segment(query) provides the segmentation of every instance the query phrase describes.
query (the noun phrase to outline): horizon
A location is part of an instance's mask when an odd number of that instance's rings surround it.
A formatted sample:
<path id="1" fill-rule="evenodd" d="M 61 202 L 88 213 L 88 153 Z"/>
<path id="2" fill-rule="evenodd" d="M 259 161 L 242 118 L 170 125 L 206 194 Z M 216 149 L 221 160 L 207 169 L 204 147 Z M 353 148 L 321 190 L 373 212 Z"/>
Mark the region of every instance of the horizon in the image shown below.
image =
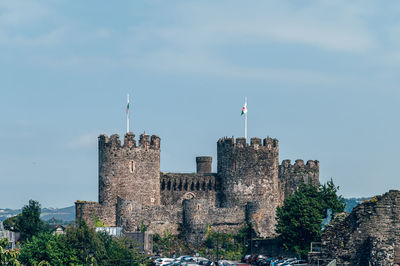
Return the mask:
<path id="1" fill-rule="evenodd" d="M 331 177 L 344 197 L 369 197 L 399 188 L 397 167 L 400 128 L 397 115 L 400 111 L 399 69 L 400 65 L 400 17 L 400 3 L 393 1 L 374 3 L 338 1 L 313 1 L 306 3 L 283 1 L 268 1 L 260 3 L 198 1 L 166 2 L 154 0 L 139 2 L 122 1 L 118 5 L 92 0 L 76 3 L 64 1 L 18 1 L 0 1 L 0 68 L 1 72 L 0 179 L 2 190 L 0 194 L 0 208 L 19 209 L 31 199 L 39 201 L 43 207 L 70 206 L 77 200 L 98 201 L 98 171 L 97 136 L 104 133 L 123 135 L 126 129 L 126 94 L 130 93 L 131 129 L 137 137 L 143 132 L 160 135 L 161 141 L 161 172 L 195 172 L 195 156 L 212 156 L 214 173 L 216 160 L 216 141 L 223 136 L 242 137 L 244 120 L 240 113 L 246 96 L 248 111 L 248 136 L 264 138 L 270 136 L 279 139 L 280 154 L 279 163 L 286 159 L 320 160 L 320 182 L 325 184 Z"/>

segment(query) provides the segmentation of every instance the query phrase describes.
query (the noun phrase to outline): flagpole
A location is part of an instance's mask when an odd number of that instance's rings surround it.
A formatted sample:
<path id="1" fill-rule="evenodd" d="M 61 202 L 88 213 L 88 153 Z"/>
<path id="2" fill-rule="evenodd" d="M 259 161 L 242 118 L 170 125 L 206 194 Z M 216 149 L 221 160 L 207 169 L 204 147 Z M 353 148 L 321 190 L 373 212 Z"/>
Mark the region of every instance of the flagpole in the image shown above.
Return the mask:
<path id="1" fill-rule="evenodd" d="M 127 94 L 127 112 L 126 110 L 127 114 L 127 134 L 129 131 L 129 94 Z"/>
<path id="2" fill-rule="evenodd" d="M 246 110 L 245 117 L 245 138 L 247 142 L 247 112 Z M 247 97 L 245 97 L 245 105 L 247 109 Z"/>

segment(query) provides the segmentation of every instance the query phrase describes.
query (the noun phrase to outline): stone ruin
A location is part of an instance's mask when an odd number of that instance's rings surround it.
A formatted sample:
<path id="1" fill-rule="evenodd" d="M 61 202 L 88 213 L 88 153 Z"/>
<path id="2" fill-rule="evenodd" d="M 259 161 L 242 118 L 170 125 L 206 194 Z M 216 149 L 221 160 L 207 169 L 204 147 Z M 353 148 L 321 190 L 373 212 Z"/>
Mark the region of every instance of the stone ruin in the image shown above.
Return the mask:
<path id="1" fill-rule="evenodd" d="M 337 263 L 345 265 L 400 265 L 400 191 L 395 190 L 392 190 L 380 196 L 376 196 L 366 201 L 355 207 L 351 213 L 347 215 L 343 213 L 336 216 L 331 223 L 325 230 L 322 235 L 322 253 L 317 257 L 321 259 L 336 259 Z"/>
<path id="2" fill-rule="evenodd" d="M 295 164 L 291 164 L 290 160 L 285 160 L 279 166 L 279 144 L 277 139 L 269 138 L 251 138 L 250 143 L 244 138 L 220 138 L 217 143 L 217 172 L 212 172 L 212 157 L 204 156 L 196 158 L 197 173 L 160 173 L 160 137 L 141 134 L 137 145 L 134 133 L 129 132 L 125 135 L 123 145 L 116 134 L 109 137 L 101 134 L 98 139 L 99 153 L 99 202 L 75 201 L 77 219 L 85 219 L 88 224 L 93 226 L 96 220 L 110 226 L 121 226 L 125 232 L 133 232 L 138 230 L 142 224 L 148 226 L 148 230 L 161 234 L 167 230 L 173 234 L 182 233 L 189 244 L 197 244 L 203 241 L 207 229 L 228 233 L 235 232 L 247 224 L 251 224 L 258 237 L 266 238 L 275 236 L 275 211 L 277 206 L 281 206 L 285 198 L 295 191 L 302 182 L 319 185 L 319 162 L 310 160 L 305 165 L 303 160 L 296 160 Z"/>

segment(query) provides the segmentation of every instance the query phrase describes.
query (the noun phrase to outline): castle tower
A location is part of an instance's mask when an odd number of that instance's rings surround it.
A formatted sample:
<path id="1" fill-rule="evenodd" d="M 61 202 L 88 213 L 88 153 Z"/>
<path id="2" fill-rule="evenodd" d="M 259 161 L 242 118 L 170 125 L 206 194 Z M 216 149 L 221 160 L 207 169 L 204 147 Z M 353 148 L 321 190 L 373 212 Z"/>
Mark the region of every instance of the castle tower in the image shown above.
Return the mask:
<path id="1" fill-rule="evenodd" d="M 279 164 L 279 147 L 277 139 L 273 139 L 268 137 L 262 141 L 258 138 L 251 138 L 249 146 L 245 138 L 237 138 L 235 142 L 234 138 L 224 138 L 219 140 L 217 144 L 218 166 L 218 175 L 220 179 L 221 186 L 219 198 L 221 207 L 245 206 L 250 202 L 263 202 L 263 209 L 259 214 L 260 218 L 273 217 L 270 221 L 269 225 L 264 225 L 259 230 L 263 236 L 273 236 L 273 226 L 275 223 L 275 211 L 280 202 L 281 194 L 279 188 L 278 172 Z"/>
<path id="2" fill-rule="evenodd" d="M 278 171 L 279 163 L 278 158 L 279 154 L 278 139 L 266 138 L 262 143 L 260 138 L 252 138 L 249 145 L 244 138 L 237 138 L 235 143 L 233 138 L 223 138 L 218 141 L 217 148 L 218 159 L 217 163 L 218 167 L 218 174 L 220 178 L 222 195 L 221 194 L 222 206 L 244 206 L 250 201 L 269 200 L 273 202 L 273 197 L 279 196 L 278 179 Z"/>
<path id="3" fill-rule="evenodd" d="M 207 229 L 207 223 L 210 219 L 209 214 L 210 216 L 209 209 L 209 202 L 205 199 L 185 199 L 183 202 L 183 219 L 182 221 L 184 232 L 186 242 L 195 245 L 200 245 L 204 240 Z"/>
<path id="4" fill-rule="evenodd" d="M 197 173 L 212 173 L 212 157 L 210 156 L 198 156 L 200 157 L 196 157 L 196 165 Z"/>
<path id="5" fill-rule="evenodd" d="M 115 225 L 117 197 L 128 200 L 134 200 L 139 202 L 144 206 L 149 206 L 160 205 L 160 138 L 155 135 L 151 136 L 144 134 L 140 135 L 139 144 L 137 147 L 134 133 L 128 132 L 124 138 L 124 143 L 122 146 L 118 135 L 113 135 L 109 138 L 105 135 L 99 135 L 99 202 L 105 210 L 106 216 L 106 222 L 110 225 Z"/>

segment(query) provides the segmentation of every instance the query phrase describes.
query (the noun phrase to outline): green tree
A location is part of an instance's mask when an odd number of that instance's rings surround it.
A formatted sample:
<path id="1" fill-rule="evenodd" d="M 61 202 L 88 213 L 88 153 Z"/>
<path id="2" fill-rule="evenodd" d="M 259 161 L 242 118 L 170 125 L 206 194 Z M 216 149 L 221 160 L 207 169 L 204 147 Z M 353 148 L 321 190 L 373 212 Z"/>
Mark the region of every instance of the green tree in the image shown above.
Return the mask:
<path id="1" fill-rule="evenodd" d="M 277 232 L 281 241 L 286 249 L 293 251 L 300 255 L 304 256 L 308 251 L 310 242 L 319 240 L 321 235 L 321 226 L 323 214 L 323 207 L 321 203 L 321 198 L 316 187 L 302 184 L 294 194 L 284 201 L 283 207 L 277 207 Z"/>
<path id="2" fill-rule="evenodd" d="M 319 191 L 316 186 L 311 185 L 301 184 L 298 190 L 292 195 L 285 200 L 283 206 L 277 208 L 276 217 L 277 215 L 277 225 L 276 230 L 283 245 L 287 249 L 295 252 L 299 255 L 304 256 L 308 253 L 310 246 L 310 242 L 316 241 L 320 241 L 322 220 L 327 217 L 327 210 L 331 209 L 333 213 L 344 212 L 344 202 L 342 197 L 337 195 L 339 187 L 336 187 L 332 180 L 323 185 L 319 185 Z"/>
<path id="3" fill-rule="evenodd" d="M 70 246 L 66 240 L 65 236 L 61 235 L 53 235 L 49 233 L 39 233 L 39 234 L 26 241 L 26 243 L 22 246 L 20 260 L 23 263 L 29 265 L 37 265 L 42 262 L 42 265 L 47 265 L 44 263 L 48 263 L 51 265 L 62 265 L 77 264 L 81 262 L 78 258 L 78 250 L 74 249 Z"/>
<path id="4" fill-rule="evenodd" d="M 332 216 L 337 213 L 343 212 L 344 211 L 346 206 L 344 198 L 342 196 L 338 196 L 337 193 L 339 189 L 339 186 L 335 186 L 332 179 L 330 179 L 327 183 L 319 186 L 319 192 L 321 196 L 322 199 L 324 215 L 323 218 L 327 218 L 327 211 L 331 209 L 332 215 Z"/>
<path id="5" fill-rule="evenodd" d="M 15 232 L 19 232 L 18 224 L 18 220 L 19 220 L 22 214 L 21 213 L 15 216 L 10 217 L 3 221 L 3 223 L 4 229 Z"/>
<path id="6" fill-rule="evenodd" d="M 30 265 L 56 265 L 130 265 L 131 261 L 135 265 L 144 260 L 143 255 L 140 255 L 136 249 L 130 247 L 129 242 L 124 238 L 115 238 L 104 232 L 95 232 L 94 228 L 89 228 L 82 219 L 75 225 L 68 226 L 63 235 L 53 235 L 49 233 L 41 233 L 27 241 L 22 247 L 20 261 L 25 264 Z"/>
<path id="7" fill-rule="evenodd" d="M 21 236 L 21 241 L 25 241 L 29 239 L 33 236 L 38 234 L 48 229 L 45 224 L 40 218 L 41 211 L 41 207 L 38 201 L 30 200 L 28 204 L 22 208 L 22 212 L 20 216 L 18 216 L 16 223 L 18 229 L 19 229 Z"/>
<path id="8" fill-rule="evenodd" d="M 0 238 L 0 247 L 2 247 L 4 249 L 8 248 L 9 242 L 10 241 L 6 238 L 2 238 L 1 240 Z"/>

